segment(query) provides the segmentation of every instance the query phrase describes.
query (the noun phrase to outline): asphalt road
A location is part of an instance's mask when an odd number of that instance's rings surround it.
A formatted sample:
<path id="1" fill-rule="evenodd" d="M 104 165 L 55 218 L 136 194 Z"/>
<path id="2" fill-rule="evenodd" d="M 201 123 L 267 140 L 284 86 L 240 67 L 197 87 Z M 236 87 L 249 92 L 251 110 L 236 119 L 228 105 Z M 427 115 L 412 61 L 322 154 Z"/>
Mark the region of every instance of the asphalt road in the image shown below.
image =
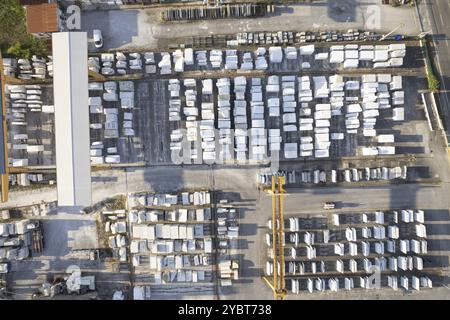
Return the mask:
<path id="1" fill-rule="evenodd" d="M 441 92 L 438 96 L 447 132 L 450 127 L 450 91 L 449 93 L 450 85 L 450 25 L 448 22 L 450 15 L 450 2 L 447 0 L 440 0 L 438 1 L 430 0 L 421 1 L 419 8 L 420 16 L 425 31 L 432 31 L 432 35 L 434 50 L 433 59 L 434 57 L 434 63 L 441 78 Z"/>
<path id="2" fill-rule="evenodd" d="M 297 216 L 300 214 L 323 213 L 322 206 L 324 202 L 336 202 L 338 211 L 342 211 L 346 212 L 355 210 L 359 212 L 376 208 L 381 210 L 386 209 L 423 208 L 431 208 L 435 209 L 435 203 L 442 207 L 442 190 L 441 186 L 412 184 L 404 185 L 379 186 L 371 187 L 349 187 L 327 188 L 318 187 L 306 189 L 287 189 L 288 194 L 285 198 L 284 209 L 285 216 Z M 269 208 L 270 206 L 270 197 L 266 201 Z"/>

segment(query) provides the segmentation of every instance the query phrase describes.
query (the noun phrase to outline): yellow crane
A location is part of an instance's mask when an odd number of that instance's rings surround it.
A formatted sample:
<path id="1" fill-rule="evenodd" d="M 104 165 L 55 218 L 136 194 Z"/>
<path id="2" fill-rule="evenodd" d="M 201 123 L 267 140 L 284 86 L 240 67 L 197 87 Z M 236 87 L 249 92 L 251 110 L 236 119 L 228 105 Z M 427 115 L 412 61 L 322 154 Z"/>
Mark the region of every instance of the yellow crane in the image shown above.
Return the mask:
<path id="1" fill-rule="evenodd" d="M 273 266 L 273 277 L 271 282 L 268 277 L 263 277 L 264 281 L 269 285 L 273 292 L 275 300 L 285 300 L 287 292 L 285 288 L 285 279 L 284 275 L 285 271 L 284 262 L 284 242 L 283 238 L 284 234 L 283 227 L 284 229 L 283 212 L 283 197 L 285 193 L 284 184 L 285 184 L 285 180 L 284 176 L 272 176 L 271 188 L 266 191 L 272 196 L 272 234 Z"/>

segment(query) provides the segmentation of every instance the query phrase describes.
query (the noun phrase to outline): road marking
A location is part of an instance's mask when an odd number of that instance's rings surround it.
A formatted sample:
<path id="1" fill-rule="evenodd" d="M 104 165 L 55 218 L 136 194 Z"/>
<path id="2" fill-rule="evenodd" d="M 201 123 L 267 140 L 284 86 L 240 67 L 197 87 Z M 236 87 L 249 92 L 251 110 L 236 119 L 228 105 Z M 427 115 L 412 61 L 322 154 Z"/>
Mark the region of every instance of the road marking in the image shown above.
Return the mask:
<path id="1" fill-rule="evenodd" d="M 445 23 L 443 19 L 442 14 L 439 15 L 442 25 L 445 25 Z"/>

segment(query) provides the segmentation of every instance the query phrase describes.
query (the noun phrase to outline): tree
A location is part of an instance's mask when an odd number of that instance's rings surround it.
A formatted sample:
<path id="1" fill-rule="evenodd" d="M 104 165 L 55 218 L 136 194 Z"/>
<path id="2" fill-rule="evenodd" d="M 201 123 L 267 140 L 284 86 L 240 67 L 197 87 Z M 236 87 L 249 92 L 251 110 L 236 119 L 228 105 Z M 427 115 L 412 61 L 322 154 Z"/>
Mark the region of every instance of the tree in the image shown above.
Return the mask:
<path id="1" fill-rule="evenodd" d="M 0 48 L 9 55 L 24 58 L 29 58 L 32 54 L 41 55 L 46 55 L 46 47 L 42 40 L 38 39 L 33 36 L 28 34 L 26 28 L 26 17 L 24 8 L 20 5 L 18 0 L 0 0 Z"/>
<path id="2" fill-rule="evenodd" d="M 435 75 L 432 69 L 430 67 L 427 69 L 427 73 L 428 87 L 429 91 L 434 92 L 438 92 L 440 89 L 440 83 L 436 76 Z"/>
<path id="3" fill-rule="evenodd" d="M 10 45 L 21 38 L 26 35 L 25 12 L 24 8 L 19 4 L 18 0 L 2 0 L 0 3 L 0 43 Z"/>
<path id="4" fill-rule="evenodd" d="M 23 58 L 30 59 L 32 55 L 30 49 L 23 46 L 21 42 L 16 42 L 16 43 L 7 49 L 7 54 L 13 56 L 20 58 Z"/>

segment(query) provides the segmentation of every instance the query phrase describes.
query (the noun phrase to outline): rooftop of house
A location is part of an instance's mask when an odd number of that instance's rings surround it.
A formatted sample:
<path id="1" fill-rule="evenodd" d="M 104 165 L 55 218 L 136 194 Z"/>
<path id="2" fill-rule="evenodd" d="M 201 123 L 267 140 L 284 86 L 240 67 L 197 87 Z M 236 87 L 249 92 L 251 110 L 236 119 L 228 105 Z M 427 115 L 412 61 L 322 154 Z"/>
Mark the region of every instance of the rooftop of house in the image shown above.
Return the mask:
<path id="1" fill-rule="evenodd" d="M 26 11 L 27 29 L 28 33 L 40 33 L 55 32 L 59 31 L 58 28 L 58 8 L 56 3 L 46 3 L 42 4 L 30 5 L 26 6 Z"/>

